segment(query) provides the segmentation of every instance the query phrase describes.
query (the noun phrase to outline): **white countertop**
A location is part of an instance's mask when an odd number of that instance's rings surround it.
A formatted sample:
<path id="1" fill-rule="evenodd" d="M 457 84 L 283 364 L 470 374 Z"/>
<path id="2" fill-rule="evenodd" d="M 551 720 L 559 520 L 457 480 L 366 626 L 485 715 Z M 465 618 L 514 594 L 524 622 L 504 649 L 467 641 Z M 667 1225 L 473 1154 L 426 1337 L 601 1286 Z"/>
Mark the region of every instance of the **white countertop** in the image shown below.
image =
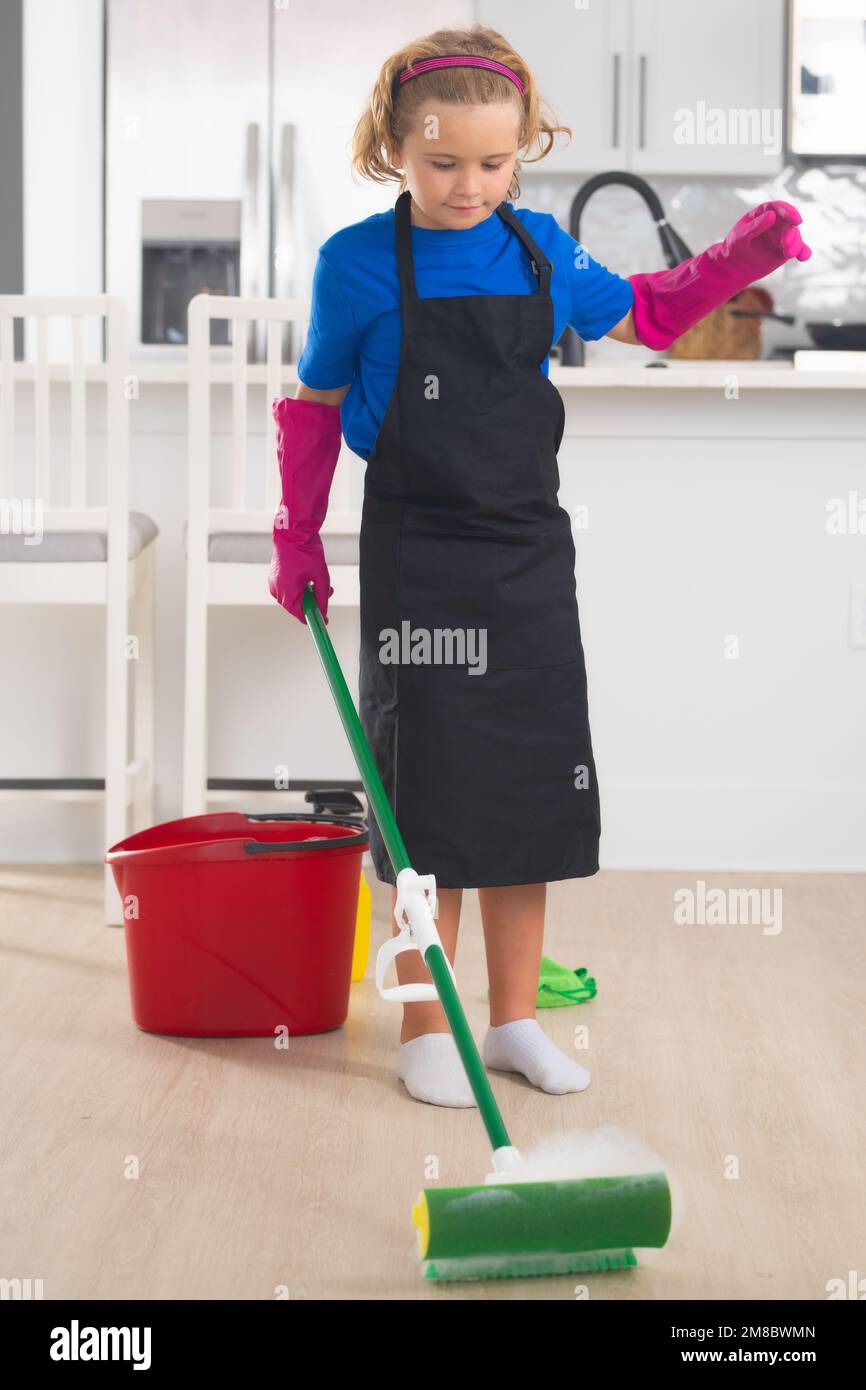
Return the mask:
<path id="1" fill-rule="evenodd" d="M 688 389 L 723 390 L 735 376 L 740 390 L 793 389 L 839 389 L 862 390 L 866 387 L 866 370 L 835 370 L 796 368 L 791 363 L 735 360 L 723 361 L 688 361 L 659 359 L 653 364 L 574 367 L 551 366 L 550 377 L 559 390 L 573 388 Z"/>
<path id="2" fill-rule="evenodd" d="M 575 389 L 698 389 L 723 391 L 733 375 L 738 379 L 738 390 L 863 390 L 866 386 L 866 370 L 820 369 L 797 368 L 790 363 L 734 360 L 705 362 L 673 360 L 661 365 L 626 365 L 567 367 L 552 363 L 549 378 L 560 391 Z M 188 380 L 188 366 L 184 360 L 131 359 L 127 371 L 142 383 L 185 386 Z M 231 361 L 216 361 L 212 367 L 212 381 L 218 384 L 231 384 L 233 371 Z M 263 363 L 248 364 L 247 379 L 251 384 L 266 384 L 266 368 Z M 15 381 L 33 381 L 35 369 L 33 363 L 15 363 L 14 374 Z M 105 381 L 105 365 L 88 364 L 85 369 L 87 381 Z M 51 380 L 61 382 L 69 379 L 69 367 L 53 363 L 49 369 Z M 295 364 L 283 369 L 282 384 L 291 385 L 298 382 Z"/>

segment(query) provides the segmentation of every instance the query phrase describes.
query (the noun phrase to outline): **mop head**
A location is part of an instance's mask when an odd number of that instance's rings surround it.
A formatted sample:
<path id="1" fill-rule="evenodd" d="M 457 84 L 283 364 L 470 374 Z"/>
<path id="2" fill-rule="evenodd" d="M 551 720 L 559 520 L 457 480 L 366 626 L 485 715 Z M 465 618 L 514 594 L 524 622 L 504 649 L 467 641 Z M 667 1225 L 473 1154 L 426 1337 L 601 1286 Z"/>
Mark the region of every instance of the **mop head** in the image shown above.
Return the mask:
<path id="1" fill-rule="evenodd" d="M 606 1271 L 637 1265 L 636 1249 L 644 1253 L 664 1246 L 672 1227 L 672 1190 L 662 1161 L 639 1138 L 610 1125 L 594 1131 L 557 1131 L 523 1155 L 525 1170 L 484 1186 L 423 1189 L 412 1211 L 425 1278 L 454 1281 Z"/>

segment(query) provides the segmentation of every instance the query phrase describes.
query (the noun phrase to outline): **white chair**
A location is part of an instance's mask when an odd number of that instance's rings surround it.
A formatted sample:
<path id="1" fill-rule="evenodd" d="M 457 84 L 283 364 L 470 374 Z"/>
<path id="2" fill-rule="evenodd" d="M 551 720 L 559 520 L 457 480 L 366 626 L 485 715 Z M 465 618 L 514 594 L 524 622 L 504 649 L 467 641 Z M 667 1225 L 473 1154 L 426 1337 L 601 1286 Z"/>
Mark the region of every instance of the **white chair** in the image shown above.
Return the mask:
<path id="1" fill-rule="evenodd" d="M 128 445 L 127 312 L 123 300 L 103 295 L 47 297 L 0 294 L 0 604 L 104 605 L 106 622 L 104 778 L 0 778 L 2 799 L 41 798 L 77 802 L 101 800 L 104 806 L 104 849 L 153 821 L 154 741 L 153 704 L 154 544 L 157 528 L 149 516 L 128 510 Z M 107 505 L 91 505 L 93 463 L 87 437 L 86 384 L 105 383 L 105 465 Z M 68 381 L 68 458 L 57 471 L 68 478 L 67 501 L 56 505 L 51 475 L 51 383 Z M 16 383 L 32 382 L 33 443 L 30 485 L 23 485 L 27 432 L 15 433 Z M 35 318 L 36 362 L 14 362 L 14 320 Z M 85 364 L 83 319 L 96 315 L 98 331 L 108 330 L 104 360 Z M 68 363 L 48 362 L 49 329 L 62 329 L 56 319 L 68 319 L 71 349 Z M 107 924 L 122 923 L 122 908 L 109 865 L 104 867 L 104 911 Z M 129 757 L 128 691 L 131 658 L 134 669 L 133 756 Z M 133 807 L 133 826 L 129 828 L 129 805 Z M 135 615 L 129 625 L 129 602 Z"/>
<path id="2" fill-rule="evenodd" d="M 207 772 L 207 640 L 209 607 L 216 605 L 275 605 L 267 584 L 275 512 L 282 501 L 272 400 L 295 391 L 284 389 L 288 374 L 281 358 L 285 324 L 309 320 L 310 301 L 257 299 L 201 294 L 191 299 L 188 311 L 189 368 L 186 652 L 182 815 L 204 814 L 208 801 L 235 799 L 238 791 L 209 787 Z M 359 605 L 359 555 L 360 507 L 350 505 L 353 482 L 360 477 L 355 457 L 344 447 L 335 472 L 327 517 L 321 532 L 333 589 L 328 608 Z M 229 473 L 223 491 L 229 493 L 226 507 L 212 506 L 215 443 L 211 429 L 211 386 L 218 382 L 231 385 L 231 453 Z M 260 422 L 263 427 L 265 496 L 273 499 L 262 509 L 248 506 L 254 482 L 248 460 L 248 386 L 265 386 Z M 214 318 L 231 322 L 232 362 L 214 361 L 210 349 L 210 323 Z M 250 323 L 261 320 L 266 324 L 266 364 L 249 364 L 247 351 Z"/>

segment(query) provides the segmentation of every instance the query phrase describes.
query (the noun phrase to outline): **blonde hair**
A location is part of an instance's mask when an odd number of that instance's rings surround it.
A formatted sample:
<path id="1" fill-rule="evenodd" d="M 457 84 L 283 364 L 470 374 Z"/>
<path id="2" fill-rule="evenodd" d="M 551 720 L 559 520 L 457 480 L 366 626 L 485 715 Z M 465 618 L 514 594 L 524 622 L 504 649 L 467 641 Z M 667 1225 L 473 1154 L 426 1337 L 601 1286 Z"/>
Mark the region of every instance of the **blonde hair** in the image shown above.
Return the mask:
<path id="1" fill-rule="evenodd" d="M 379 183 L 398 182 L 402 192 L 407 186 L 405 177 L 390 162 L 390 151 L 397 150 L 412 130 L 418 111 L 434 102 L 457 104 L 485 104 L 507 101 L 517 105 L 521 115 L 517 149 L 531 149 L 537 141 L 541 151 L 536 158 L 523 161 L 534 164 L 552 152 L 555 133 L 573 134 L 571 128 L 548 121 L 542 112 L 542 100 L 528 64 L 498 31 L 478 23 L 469 28 L 441 29 L 409 43 L 385 60 L 370 94 L 369 105 L 357 123 L 352 140 L 352 170 L 362 177 Z M 418 75 L 399 89 L 392 101 L 392 81 L 403 69 L 423 59 L 458 53 L 474 54 L 489 58 L 512 68 L 524 86 L 523 96 L 509 78 L 492 70 L 469 66 L 444 67 Z M 509 202 L 519 196 L 518 159 L 507 195 Z"/>

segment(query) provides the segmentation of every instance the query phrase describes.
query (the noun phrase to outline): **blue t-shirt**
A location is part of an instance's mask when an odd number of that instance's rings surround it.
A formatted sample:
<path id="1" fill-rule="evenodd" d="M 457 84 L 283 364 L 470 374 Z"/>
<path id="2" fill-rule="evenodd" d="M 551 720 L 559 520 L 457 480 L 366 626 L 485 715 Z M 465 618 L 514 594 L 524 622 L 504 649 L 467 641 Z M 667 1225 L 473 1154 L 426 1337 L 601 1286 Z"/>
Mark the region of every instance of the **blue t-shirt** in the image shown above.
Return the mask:
<path id="1" fill-rule="evenodd" d="M 393 208 L 341 229 L 321 245 L 314 270 L 310 318 L 306 341 L 297 368 L 301 382 L 312 389 L 327 391 L 352 383 L 341 405 L 341 428 L 347 444 L 358 455 L 368 461 L 395 384 L 402 336 L 395 239 L 395 216 Z M 419 297 L 537 293 L 536 281 L 528 254 L 516 233 L 495 213 L 468 229 L 431 229 L 411 226 L 416 288 Z M 569 323 L 583 340 L 597 340 L 625 316 L 633 304 L 633 285 L 597 262 L 559 226 L 553 215 L 507 204 L 554 265 L 550 283 L 554 309 L 554 344 Z M 548 356 L 540 368 L 548 375 Z"/>

